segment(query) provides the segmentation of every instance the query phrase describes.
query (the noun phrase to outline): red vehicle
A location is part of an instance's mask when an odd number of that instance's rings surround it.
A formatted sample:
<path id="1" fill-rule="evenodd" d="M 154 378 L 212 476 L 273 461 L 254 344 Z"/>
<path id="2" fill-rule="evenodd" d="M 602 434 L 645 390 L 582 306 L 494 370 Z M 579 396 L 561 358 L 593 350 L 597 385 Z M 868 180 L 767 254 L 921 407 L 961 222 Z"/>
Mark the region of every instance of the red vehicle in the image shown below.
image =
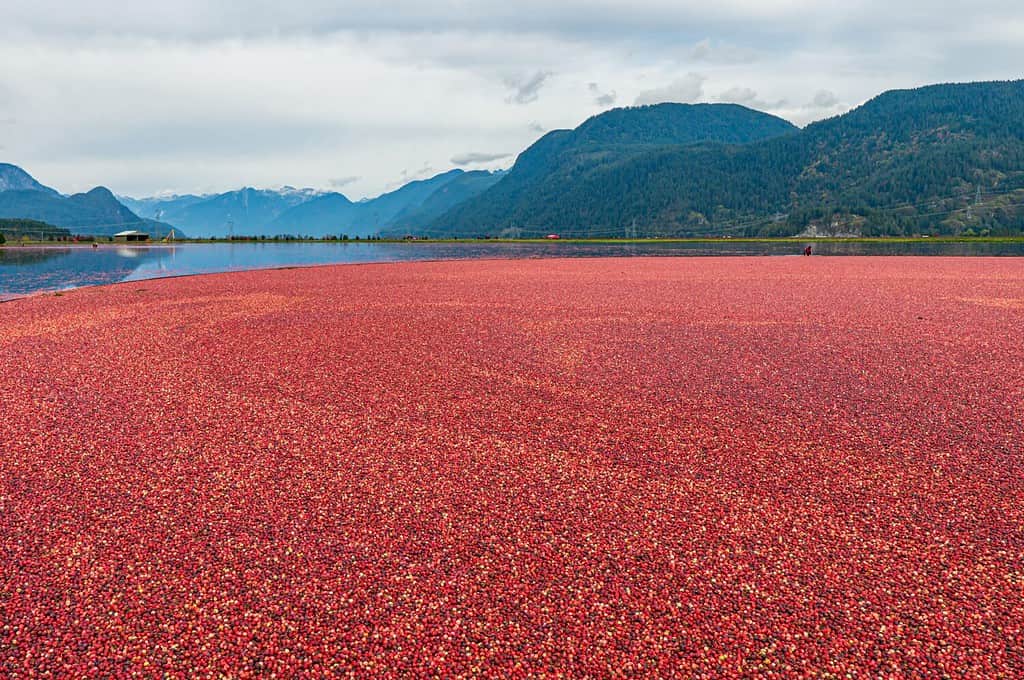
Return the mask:
<path id="1" fill-rule="evenodd" d="M 560 235 L 556 234 L 550 234 L 545 237 L 545 238 L 549 240 L 560 240 Z"/>

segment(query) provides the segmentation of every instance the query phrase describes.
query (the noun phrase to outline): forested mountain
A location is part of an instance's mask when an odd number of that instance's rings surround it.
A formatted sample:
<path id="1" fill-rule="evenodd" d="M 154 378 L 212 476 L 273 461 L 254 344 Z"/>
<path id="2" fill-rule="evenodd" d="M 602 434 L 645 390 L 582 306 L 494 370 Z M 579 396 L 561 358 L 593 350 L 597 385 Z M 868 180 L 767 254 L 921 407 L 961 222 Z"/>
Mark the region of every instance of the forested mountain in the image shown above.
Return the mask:
<path id="1" fill-rule="evenodd" d="M 799 129 L 782 119 L 732 104 L 661 104 L 652 106 L 613 110 L 592 118 L 575 130 L 559 130 L 548 133 L 523 153 L 502 181 L 478 197 L 458 206 L 427 230 L 431 233 L 451 232 L 462 235 L 497 232 L 512 236 L 543 232 L 561 224 L 547 218 L 552 211 L 559 214 L 567 210 L 586 223 L 591 219 L 591 208 L 584 203 L 564 203 L 566 191 L 631 159 L 657 153 L 666 148 L 676 149 L 711 142 L 737 145 L 797 133 Z M 621 193 L 615 189 L 610 199 Z"/>
<path id="2" fill-rule="evenodd" d="M 551 133 L 521 155 L 507 177 L 476 198 L 451 210 L 425 230 L 432 235 L 536 235 L 556 231 L 567 236 L 789 235 L 804 232 L 877 234 L 1021 232 L 1024 221 L 1024 149 L 1024 81 L 937 86 L 886 93 L 847 114 L 790 132 L 764 124 L 749 135 L 726 136 L 747 114 L 751 123 L 763 115 L 737 107 L 682 107 L 690 118 L 732 116 L 730 125 L 703 124 L 698 133 L 666 143 L 670 136 L 649 133 L 652 107 L 619 110 L 593 119 L 576 130 Z M 631 119 L 644 133 L 628 133 Z M 592 132 L 605 128 L 616 131 L 603 137 Z"/>
<path id="3" fill-rule="evenodd" d="M 23 170 L 15 166 L 4 164 L 0 169 L 3 186 L 12 188 L 0 188 L 0 218 L 37 220 L 65 229 L 74 234 L 88 234 L 106 236 L 125 230 L 137 230 L 149 232 L 155 236 L 170 228 L 165 225 L 141 218 L 123 205 L 106 188 L 98 187 L 88 192 L 65 197 L 53 190 L 40 184 Z"/>
<path id="4" fill-rule="evenodd" d="M 919 234 L 1015 234 L 1024 232 L 1024 81 L 942 85 L 885 93 L 846 114 L 799 129 L 779 118 L 732 104 L 668 104 L 612 110 L 588 120 L 576 129 L 550 132 L 521 154 L 510 171 L 502 173 L 452 171 L 411 183 L 371 200 L 353 202 L 341 194 L 286 188 L 279 190 L 246 189 L 211 196 L 123 199 L 127 208 L 104 188 L 64 197 L 14 165 L 0 164 L 0 217 L 40 220 L 77 233 L 112 234 L 125 229 L 141 229 L 159 237 L 171 227 L 151 221 L 158 217 L 191 236 L 261 235 L 322 235 L 541 236 L 550 233 L 583 237 L 663 236 L 782 236 L 800 234 L 900 235 Z"/>

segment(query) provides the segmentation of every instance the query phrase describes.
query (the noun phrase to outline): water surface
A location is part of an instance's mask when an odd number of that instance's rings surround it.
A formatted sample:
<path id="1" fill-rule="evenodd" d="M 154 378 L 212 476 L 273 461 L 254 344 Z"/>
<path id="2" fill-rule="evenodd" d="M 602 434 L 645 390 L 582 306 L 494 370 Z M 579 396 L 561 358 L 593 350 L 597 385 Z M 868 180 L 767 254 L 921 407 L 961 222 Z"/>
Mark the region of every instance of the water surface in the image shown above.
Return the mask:
<path id="1" fill-rule="evenodd" d="M 255 243 L 130 246 L 105 245 L 95 249 L 86 247 L 0 247 L 0 299 L 43 291 L 183 275 L 324 264 L 500 258 L 674 256 L 721 256 L 798 255 L 809 243 L 818 255 L 936 255 L 959 256 L 1024 256 L 1024 242 L 997 243 L 899 242 L 732 242 L 726 240 L 714 242 L 615 244 L 535 243 L 333 243 Z"/>

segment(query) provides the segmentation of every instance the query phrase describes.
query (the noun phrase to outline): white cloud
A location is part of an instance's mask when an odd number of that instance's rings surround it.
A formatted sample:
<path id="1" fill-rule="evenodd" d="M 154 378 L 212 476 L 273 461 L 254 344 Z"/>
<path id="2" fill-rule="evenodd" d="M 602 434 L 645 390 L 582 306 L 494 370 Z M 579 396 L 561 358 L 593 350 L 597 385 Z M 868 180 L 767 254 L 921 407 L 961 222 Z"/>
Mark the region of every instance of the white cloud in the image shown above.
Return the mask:
<path id="1" fill-rule="evenodd" d="M 705 62 L 713 64 L 726 65 L 752 63 L 757 60 L 758 55 L 757 50 L 749 48 L 742 48 L 735 45 L 720 42 L 714 43 L 709 39 L 705 38 L 694 45 L 687 56 L 689 61 Z"/>
<path id="2" fill-rule="evenodd" d="M 340 189 L 360 181 L 363 177 L 355 175 L 357 176 L 351 176 L 336 178 L 331 178 L 328 182 L 331 188 Z"/>
<path id="3" fill-rule="evenodd" d="M 553 74 L 549 71 L 539 71 L 529 76 L 508 77 L 505 81 L 506 87 L 513 91 L 506 99 L 507 103 L 513 103 L 522 105 L 532 103 L 538 100 L 540 91 L 548 80 Z"/>
<path id="4" fill-rule="evenodd" d="M 608 92 L 604 92 L 597 82 L 592 82 L 588 84 L 588 90 L 593 99 L 595 105 L 602 108 L 608 108 L 614 105 L 617 100 L 617 93 L 614 91 Z"/>
<path id="5" fill-rule="evenodd" d="M 1018 0 L 977 0 L 967 12 L 955 0 L 850 0 L 840 5 L 812 0 L 724 0 L 712 4 L 690 0 L 580 0 L 507 2 L 450 0 L 294 0 L 290 2 L 209 0 L 144 3 L 129 1 L 12 0 L 0 4 L 0 120 L 17 120 L 16 126 L 0 124 L 3 160 L 29 167 L 45 183 L 70 193 L 103 183 L 124 194 L 142 195 L 163 189 L 193 193 L 255 185 L 332 187 L 332 180 L 353 178 L 345 192 L 372 196 L 391 186 L 400 168 L 451 168 L 453 155 L 464 149 L 522 150 L 547 130 L 577 125 L 596 111 L 622 102 L 733 101 L 764 109 L 800 124 L 839 113 L 887 89 L 950 81 L 1019 78 L 1024 56 L 1024 12 Z"/>
<path id="6" fill-rule="evenodd" d="M 833 92 L 826 90 L 819 90 L 815 95 L 809 106 L 815 108 L 832 108 L 836 106 L 840 103 L 838 98 Z"/>
<path id="7" fill-rule="evenodd" d="M 456 166 L 461 166 L 485 164 L 509 158 L 513 155 L 509 153 L 467 152 L 469 153 L 460 154 L 451 158 L 451 163 Z"/>
<path id="8" fill-rule="evenodd" d="M 703 86 L 708 77 L 694 73 L 690 73 L 685 76 L 677 79 L 663 87 L 643 91 L 636 96 L 635 104 L 639 106 L 671 102 L 678 103 L 691 103 L 699 101 L 703 96 Z"/>
<path id="9" fill-rule="evenodd" d="M 781 109 L 786 107 L 788 103 L 784 100 L 780 100 L 775 102 L 769 102 L 759 97 L 756 91 L 746 87 L 734 87 L 725 91 L 717 97 L 717 101 L 724 103 L 732 103 L 741 105 L 746 107 L 763 111 L 772 111 Z"/>

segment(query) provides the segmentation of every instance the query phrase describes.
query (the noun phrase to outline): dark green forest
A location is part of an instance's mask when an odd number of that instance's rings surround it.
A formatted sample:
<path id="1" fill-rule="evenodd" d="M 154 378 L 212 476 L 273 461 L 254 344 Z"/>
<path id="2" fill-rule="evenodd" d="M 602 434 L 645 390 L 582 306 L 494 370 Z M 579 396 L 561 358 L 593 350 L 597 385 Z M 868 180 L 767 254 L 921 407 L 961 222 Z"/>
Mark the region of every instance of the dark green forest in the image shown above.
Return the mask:
<path id="1" fill-rule="evenodd" d="M 12 241 L 25 237 L 36 240 L 67 240 L 72 236 L 69 231 L 41 221 L 26 219 L 0 219 L 0 243 L 3 243 L 5 238 Z"/>
<path id="2" fill-rule="evenodd" d="M 551 132 L 521 155 L 513 169 L 495 186 L 449 211 L 422 231 L 433 236 L 534 236 L 552 232 L 575 237 L 669 236 L 787 236 L 805 233 L 873 236 L 892 235 L 1010 235 L 1024 232 L 1024 81 L 935 86 L 886 93 L 847 114 L 798 129 L 777 118 L 733 105 L 666 105 L 616 110 L 587 121 L 578 130 Z"/>

